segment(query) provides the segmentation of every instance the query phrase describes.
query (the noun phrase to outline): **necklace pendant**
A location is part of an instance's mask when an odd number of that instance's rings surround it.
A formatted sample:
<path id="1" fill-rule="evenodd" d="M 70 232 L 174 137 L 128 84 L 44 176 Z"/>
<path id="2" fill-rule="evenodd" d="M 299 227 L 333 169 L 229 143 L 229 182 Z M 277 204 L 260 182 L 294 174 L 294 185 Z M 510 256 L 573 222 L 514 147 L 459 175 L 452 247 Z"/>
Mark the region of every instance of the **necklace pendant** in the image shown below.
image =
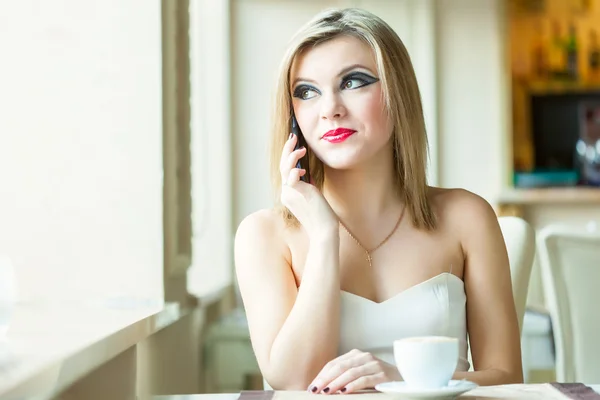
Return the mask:
<path id="1" fill-rule="evenodd" d="M 368 252 L 367 254 L 367 260 L 370 268 L 371 266 L 372 268 L 372 258 L 370 254 Z"/>

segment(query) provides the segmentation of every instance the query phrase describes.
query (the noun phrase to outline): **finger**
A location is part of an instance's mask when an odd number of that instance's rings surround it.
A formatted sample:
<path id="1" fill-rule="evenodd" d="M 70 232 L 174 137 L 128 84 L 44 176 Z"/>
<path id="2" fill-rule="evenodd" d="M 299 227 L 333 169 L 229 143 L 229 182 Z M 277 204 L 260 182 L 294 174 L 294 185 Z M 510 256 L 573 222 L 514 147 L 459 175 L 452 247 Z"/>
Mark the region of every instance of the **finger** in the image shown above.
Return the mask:
<path id="1" fill-rule="evenodd" d="M 331 381 L 323 390 L 324 393 L 335 393 L 339 391 L 344 394 L 347 390 L 347 387 L 350 383 L 355 381 L 364 376 L 370 376 L 382 371 L 380 370 L 379 363 L 375 361 L 370 362 L 349 368 L 336 378 Z"/>
<path id="2" fill-rule="evenodd" d="M 283 177 L 287 176 L 292 169 L 297 167 L 298 162 L 302 157 L 306 155 L 306 148 L 300 148 L 302 149 L 295 150 L 288 155 L 286 159 L 282 159 L 281 166 L 280 164 L 281 173 Z"/>
<path id="3" fill-rule="evenodd" d="M 360 353 L 340 361 L 334 365 L 327 371 L 325 371 L 319 381 L 319 384 L 314 386 L 320 387 L 323 393 L 334 393 L 352 380 L 357 379 L 360 375 L 369 374 L 376 372 L 373 366 L 379 365 L 370 353 L 364 353 L 360 352 Z M 363 368 L 369 368 L 366 370 Z M 363 366 L 368 365 L 368 367 Z"/>
<path id="4" fill-rule="evenodd" d="M 290 134 L 282 149 L 280 159 L 280 171 L 282 171 L 283 170 L 284 162 L 292 151 L 294 150 L 296 143 L 298 139 L 297 139 L 296 135 Z"/>
<path id="5" fill-rule="evenodd" d="M 287 186 L 293 187 L 294 185 L 300 181 L 300 177 L 306 174 L 306 170 L 302 169 L 294 168 L 289 171 L 288 176 L 284 183 Z"/>
<path id="6" fill-rule="evenodd" d="M 350 368 L 364 364 L 368 361 L 372 361 L 368 357 L 371 353 L 364 353 L 355 349 L 332 360 L 326 364 L 313 381 L 309 387 L 309 390 L 313 392 L 320 392 L 327 388 L 330 382 L 337 378 Z"/>
<path id="7" fill-rule="evenodd" d="M 316 385 L 322 377 L 326 376 L 330 370 L 341 363 L 353 358 L 357 357 L 364 353 L 356 349 L 350 351 L 341 355 L 334 359 L 330 361 L 325 365 L 310 385 Z"/>
<path id="8" fill-rule="evenodd" d="M 298 139 L 296 135 L 292 134 L 291 133 L 287 140 L 284 144 L 281 155 L 281 160 L 283 160 L 287 158 L 287 157 L 294 149 Z"/>
<path id="9" fill-rule="evenodd" d="M 384 371 L 381 371 L 374 374 L 368 375 L 364 375 L 351 382 L 350 382 L 340 389 L 338 393 L 347 394 L 353 393 L 360 390 L 374 388 L 378 384 L 383 383 L 387 381 Z"/>

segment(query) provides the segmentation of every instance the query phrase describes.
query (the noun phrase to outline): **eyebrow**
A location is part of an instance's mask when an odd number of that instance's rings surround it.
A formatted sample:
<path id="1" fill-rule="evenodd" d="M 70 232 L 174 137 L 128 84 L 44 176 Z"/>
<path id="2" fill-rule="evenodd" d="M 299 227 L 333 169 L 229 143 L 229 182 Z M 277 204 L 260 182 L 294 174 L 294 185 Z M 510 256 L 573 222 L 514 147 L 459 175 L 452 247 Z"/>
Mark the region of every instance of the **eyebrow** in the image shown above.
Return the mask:
<path id="1" fill-rule="evenodd" d="M 361 64 L 353 64 L 344 68 L 339 72 L 337 76 L 340 77 L 352 70 L 355 69 L 359 68 L 364 69 L 368 71 L 373 74 L 373 72 L 368 68 Z M 316 85 L 316 81 L 307 78 L 297 77 L 293 82 L 291 86 L 294 87 L 298 82 L 302 81 L 306 82 L 315 83 Z"/>

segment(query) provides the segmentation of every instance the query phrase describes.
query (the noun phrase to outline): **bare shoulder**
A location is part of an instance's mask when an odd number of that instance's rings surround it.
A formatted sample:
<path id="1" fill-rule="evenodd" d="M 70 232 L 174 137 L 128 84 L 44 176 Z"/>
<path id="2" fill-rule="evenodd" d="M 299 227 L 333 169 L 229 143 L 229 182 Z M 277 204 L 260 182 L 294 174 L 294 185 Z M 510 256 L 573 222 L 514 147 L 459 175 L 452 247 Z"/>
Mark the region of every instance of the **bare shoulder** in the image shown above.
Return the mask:
<path id="1" fill-rule="evenodd" d="M 257 236 L 262 236 L 266 234 L 270 236 L 278 230 L 279 226 L 278 222 L 279 217 L 274 210 L 266 209 L 262 209 L 250 214 L 243 219 L 239 225 L 236 234 L 236 242 L 240 239 L 243 241 L 254 238 Z"/>
<path id="2" fill-rule="evenodd" d="M 285 225 L 281 217 L 276 211 L 268 209 L 263 209 L 250 214 L 243 219 L 239 225 L 236 232 L 234 246 L 235 260 L 236 268 L 238 269 L 247 265 L 255 265 L 255 263 L 250 263 L 244 262 L 244 260 L 257 259 L 261 254 L 273 257 L 280 256 L 284 258 L 289 251 L 285 238 Z"/>
<path id="3" fill-rule="evenodd" d="M 248 245 L 255 245 L 266 244 L 266 242 L 271 245 L 275 245 L 279 242 L 283 242 L 282 235 L 285 227 L 281 217 L 276 211 L 269 209 L 263 209 L 250 214 L 244 218 L 238 226 L 235 238 L 235 248 L 244 247 Z"/>
<path id="4" fill-rule="evenodd" d="M 468 239 L 475 235 L 497 230 L 498 226 L 497 216 L 492 206 L 482 197 L 474 193 L 464 189 L 450 189 L 430 187 L 430 199 L 435 211 L 442 226 L 449 228 L 456 233 L 460 233 L 463 239 Z"/>
<path id="5" fill-rule="evenodd" d="M 450 189 L 434 187 L 429 187 L 429 196 L 435 210 L 443 216 L 457 216 L 457 218 L 472 217 L 478 217 L 476 218 L 495 216 L 495 213 L 492 207 L 485 199 L 478 195 L 465 189 L 455 188 Z"/>

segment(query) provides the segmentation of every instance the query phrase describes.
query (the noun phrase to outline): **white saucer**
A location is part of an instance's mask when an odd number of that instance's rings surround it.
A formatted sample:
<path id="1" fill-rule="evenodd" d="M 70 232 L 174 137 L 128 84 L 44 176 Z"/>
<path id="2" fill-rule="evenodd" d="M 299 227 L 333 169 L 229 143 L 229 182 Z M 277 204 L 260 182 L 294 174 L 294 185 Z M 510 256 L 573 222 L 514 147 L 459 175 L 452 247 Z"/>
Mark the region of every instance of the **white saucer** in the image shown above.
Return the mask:
<path id="1" fill-rule="evenodd" d="M 375 389 L 381 392 L 396 395 L 395 397 L 403 399 L 453 399 L 459 395 L 476 388 L 478 385 L 472 382 L 465 380 L 451 380 L 448 385 L 441 388 L 433 389 L 424 389 L 412 388 L 404 382 L 395 381 L 382 383 L 375 386 Z"/>

